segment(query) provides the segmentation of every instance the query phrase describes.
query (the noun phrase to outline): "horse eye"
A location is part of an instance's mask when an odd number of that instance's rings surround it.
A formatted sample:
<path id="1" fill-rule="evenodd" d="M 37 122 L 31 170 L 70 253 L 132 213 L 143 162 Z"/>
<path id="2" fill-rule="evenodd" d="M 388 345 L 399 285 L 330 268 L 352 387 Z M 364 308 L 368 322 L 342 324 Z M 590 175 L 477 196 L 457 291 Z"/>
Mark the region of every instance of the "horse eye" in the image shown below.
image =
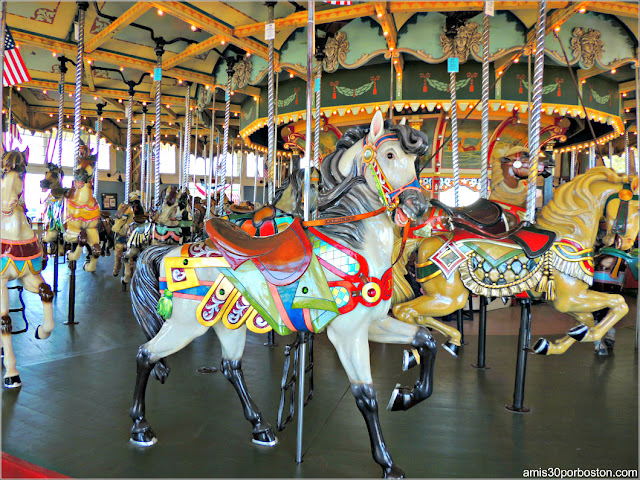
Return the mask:
<path id="1" fill-rule="evenodd" d="M 387 154 L 387 158 L 390 160 L 394 159 L 394 154 L 392 152 L 388 152 Z"/>

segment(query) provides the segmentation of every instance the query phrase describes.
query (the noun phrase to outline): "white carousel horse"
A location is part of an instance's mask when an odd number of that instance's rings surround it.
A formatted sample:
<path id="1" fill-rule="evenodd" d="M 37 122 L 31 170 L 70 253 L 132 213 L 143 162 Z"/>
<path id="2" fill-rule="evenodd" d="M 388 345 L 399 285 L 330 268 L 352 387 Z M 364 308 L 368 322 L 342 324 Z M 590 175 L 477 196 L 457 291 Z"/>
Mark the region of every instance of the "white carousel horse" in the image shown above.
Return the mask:
<path id="1" fill-rule="evenodd" d="M 388 316 L 392 286 L 391 277 L 394 220 L 398 225 L 421 217 L 428 205 L 416 177 L 415 161 L 427 151 L 427 137 L 406 125 L 385 126 L 381 113 L 373 117 L 369 133 L 358 128 L 346 133 L 333 154 L 325 158 L 322 167 L 323 181 L 330 189 L 344 181 L 355 166 L 365 176 L 365 182 L 350 189 L 331 207 L 323 210 L 319 220 L 304 229 L 298 217 L 283 233 L 263 238 L 253 238 L 229 222 L 214 217 L 206 223 L 209 241 L 174 247 L 152 247 L 142 254 L 132 281 L 131 294 L 134 314 L 150 341 L 140 347 L 137 357 L 137 377 L 131 414 L 133 424 L 130 441 L 141 446 L 150 446 L 157 440 L 145 415 L 145 392 L 150 373 L 164 382 L 168 373 L 164 358 L 180 350 L 213 327 L 222 345 L 222 372 L 237 390 L 247 419 L 253 424 L 253 442 L 272 447 L 277 441 L 274 430 L 264 419 L 248 393 L 241 367 L 247 329 L 259 332 L 326 331 L 337 352 L 351 384 L 351 389 L 368 428 L 374 460 L 381 466 L 385 477 L 398 477 L 404 474 L 394 462 L 383 438 L 379 421 L 377 396 L 372 381 L 369 354 L 369 341 L 412 345 L 421 357 L 419 379 L 412 390 L 396 387 L 388 407 L 391 411 L 408 409 L 431 395 L 436 344 L 425 328 L 404 323 Z"/>
<path id="2" fill-rule="evenodd" d="M 1 295 L 1 332 L 5 371 L 4 386 L 8 388 L 16 388 L 22 385 L 16 365 L 16 361 L 11 338 L 12 323 L 9 314 L 9 295 L 6 283 L 17 278 L 28 291 L 38 294 L 42 300 L 44 315 L 42 324 L 37 327 L 35 335 L 37 339 L 48 339 L 54 327 L 52 303 L 53 294 L 49 285 L 45 283 L 40 273 L 43 267 L 43 253 L 40 243 L 27 220 L 24 204 L 24 177 L 28 160 L 28 148 L 23 152 L 16 150 L 6 152 L 2 158 L 2 210 L 1 277 L 0 281 Z"/>

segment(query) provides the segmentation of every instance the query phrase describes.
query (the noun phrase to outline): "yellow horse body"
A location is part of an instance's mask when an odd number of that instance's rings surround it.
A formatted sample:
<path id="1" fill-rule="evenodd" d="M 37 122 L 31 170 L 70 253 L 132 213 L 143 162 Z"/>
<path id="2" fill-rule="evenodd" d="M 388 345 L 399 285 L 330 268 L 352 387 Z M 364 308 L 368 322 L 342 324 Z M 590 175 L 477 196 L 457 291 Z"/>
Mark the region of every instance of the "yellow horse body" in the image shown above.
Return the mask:
<path id="1" fill-rule="evenodd" d="M 456 241 L 455 231 L 448 231 L 448 218 L 436 218 L 432 225 L 435 235 L 425 239 L 409 241 L 404 253 L 405 258 L 417 249 L 416 267 L 419 271 L 417 276 L 425 295 L 413 299 L 413 292 L 403 276 L 407 272 L 400 267 L 394 268 L 394 315 L 407 323 L 429 324 L 445 335 L 451 335 L 451 344 L 459 346 L 459 332 L 437 321 L 433 317 L 445 316 L 458 310 L 466 304 L 470 290 L 480 295 L 495 297 L 508 296 L 525 296 L 539 298 L 546 294 L 547 298 L 558 311 L 571 315 L 581 325 L 571 328 L 566 336 L 552 343 L 540 338 L 533 350 L 541 354 L 562 354 L 576 341 L 597 341 L 628 312 L 628 307 L 622 296 L 593 291 L 589 288 L 593 281 L 593 248 L 600 218 L 605 214 L 608 222 L 619 213 L 607 201 L 616 196 L 630 197 L 629 208 L 623 242 L 633 242 L 638 233 L 638 201 L 632 197 L 638 190 L 638 178 L 618 174 L 605 167 L 597 167 L 558 188 L 554 197 L 540 212 L 536 226 L 555 233 L 556 238 L 550 248 L 534 258 L 529 258 L 520 246 L 493 239 L 470 238 Z M 610 308 L 605 318 L 595 327 L 592 313 L 604 308 Z M 445 257 L 459 255 L 450 271 L 437 260 Z M 491 268 L 482 270 L 489 263 L 493 263 Z"/>

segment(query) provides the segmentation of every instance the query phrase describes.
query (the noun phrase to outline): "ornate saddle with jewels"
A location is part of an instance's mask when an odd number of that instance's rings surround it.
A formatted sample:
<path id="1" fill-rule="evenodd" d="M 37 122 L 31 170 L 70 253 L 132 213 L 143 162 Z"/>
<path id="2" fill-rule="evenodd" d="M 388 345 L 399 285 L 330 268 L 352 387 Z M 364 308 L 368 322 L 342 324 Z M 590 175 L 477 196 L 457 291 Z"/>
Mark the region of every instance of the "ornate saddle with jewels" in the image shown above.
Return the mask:
<path id="1" fill-rule="evenodd" d="M 300 219 L 296 218 L 288 228 L 280 233 L 265 237 L 254 237 L 233 223 L 215 217 L 206 222 L 205 230 L 210 240 L 234 270 L 250 259 L 262 273 L 268 282 L 277 286 L 289 285 L 299 279 L 307 269 L 312 259 L 312 246 L 304 230 Z"/>

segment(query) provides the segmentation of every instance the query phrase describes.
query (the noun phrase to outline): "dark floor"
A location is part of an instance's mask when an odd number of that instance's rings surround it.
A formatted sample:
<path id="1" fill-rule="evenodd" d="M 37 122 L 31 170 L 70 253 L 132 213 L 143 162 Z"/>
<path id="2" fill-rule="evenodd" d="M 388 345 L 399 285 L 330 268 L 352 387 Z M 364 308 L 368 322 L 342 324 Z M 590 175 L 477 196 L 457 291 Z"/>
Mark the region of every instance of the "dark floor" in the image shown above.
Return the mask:
<path id="1" fill-rule="evenodd" d="M 112 258 L 101 258 L 96 274 L 79 271 L 75 326 L 66 326 L 68 269 L 61 267 L 61 291 L 54 305 L 57 325 L 49 341 L 35 341 L 32 330 L 13 338 L 23 385 L 19 391 L 2 391 L 2 451 L 72 477 L 378 477 L 381 472 L 372 459 L 366 429 L 349 390 L 346 376 L 326 336 L 316 336 L 315 398 L 305 410 L 303 464 L 294 462 L 296 437 L 295 423 L 280 433 L 276 448 L 257 447 L 250 442 L 250 424 L 245 421 L 235 392 L 221 374 L 201 375 L 195 372 L 200 365 L 219 365 L 220 347 L 212 331 L 169 359 L 173 371 L 165 386 L 151 380 L 147 395 L 147 415 L 160 441 L 149 449 L 136 448 L 128 442 L 130 423 L 128 414 L 135 375 L 135 354 L 144 337 L 132 317 L 128 294 L 121 293 L 119 282 L 111 276 Z M 371 344 L 372 371 L 380 402 L 382 429 L 395 460 L 410 477 L 521 477 L 524 468 L 638 468 L 638 353 L 634 349 L 635 298 L 627 296 L 631 310 L 618 332 L 615 355 L 606 359 L 595 357 L 592 344 L 576 344 L 564 356 L 546 357 L 529 356 L 525 404 L 533 410 L 528 414 L 513 414 L 503 407 L 512 400 L 519 308 L 490 312 L 487 360 L 490 370 L 474 370 L 477 337 L 471 335 L 457 360 L 440 348 L 437 359 L 435 389 L 431 398 L 407 412 L 388 412 L 384 409 L 395 383 L 412 384 L 418 371 L 400 372 L 402 346 Z M 284 343 L 292 339 L 278 338 L 280 346 L 273 351 L 262 346 L 267 337 L 250 334 L 243 365 L 252 396 L 273 425 L 276 420 Z M 555 337 L 573 323 L 542 304 L 533 308 L 533 340 L 543 333 Z M 25 292 L 30 322 L 35 323 L 41 313 L 38 297 Z M 477 331 L 476 323 L 464 322 L 468 332 Z M 44 277 L 51 280 L 50 266 Z"/>

